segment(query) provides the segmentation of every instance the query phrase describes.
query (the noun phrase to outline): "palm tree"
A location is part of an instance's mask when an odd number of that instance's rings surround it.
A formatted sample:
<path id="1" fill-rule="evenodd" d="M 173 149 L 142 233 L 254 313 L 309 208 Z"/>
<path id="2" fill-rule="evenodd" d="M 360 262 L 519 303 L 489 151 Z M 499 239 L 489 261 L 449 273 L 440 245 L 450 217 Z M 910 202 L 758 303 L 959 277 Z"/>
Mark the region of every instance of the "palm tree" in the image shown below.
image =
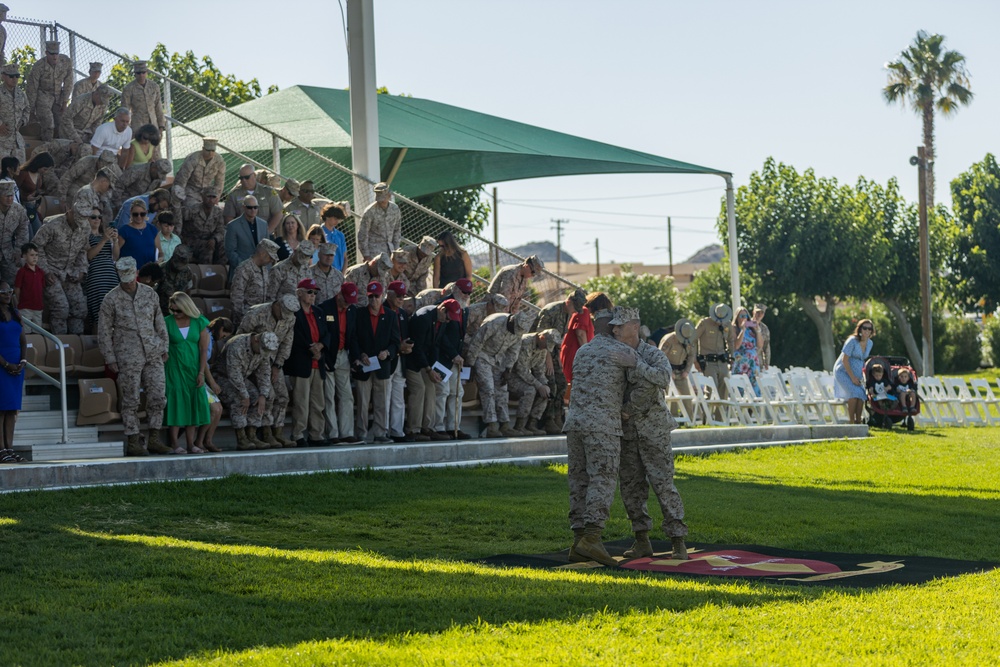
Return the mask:
<path id="1" fill-rule="evenodd" d="M 885 66 L 888 71 L 888 85 L 882 90 L 887 103 L 899 102 L 910 103 L 914 111 L 922 116 L 924 149 L 927 162 L 927 191 L 928 209 L 932 210 L 934 205 L 934 116 L 935 108 L 946 116 L 955 113 L 960 105 L 968 105 L 972 100 L 969 75 L 965 68 L 965 56 L 958 52 L 943 49 L 944 36 L 936 34 L 930 35 L 921 29 L 917 34 L 913 44 Z"/>

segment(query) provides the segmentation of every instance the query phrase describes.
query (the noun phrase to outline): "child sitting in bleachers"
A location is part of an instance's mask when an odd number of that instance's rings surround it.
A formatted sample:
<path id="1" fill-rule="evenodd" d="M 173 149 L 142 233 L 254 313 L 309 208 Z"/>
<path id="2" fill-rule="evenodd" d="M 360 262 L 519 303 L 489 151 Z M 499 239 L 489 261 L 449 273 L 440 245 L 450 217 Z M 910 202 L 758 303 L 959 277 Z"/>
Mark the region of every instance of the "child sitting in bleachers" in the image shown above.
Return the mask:
<path id="1" fill-rule="evenodd" d="M 893 392 L 900 402 L 900 407 L 908 412 L 916 414 L 917 410 L 917 385 L 908 368 L 899 368 L 896 376 L 896 380 L 893 386 Z"/>
<path id="2" fill-rule="evenodd" d="M 880 364 L 872 364 L 866 385 L 867 393 L 870 400 L 876 405 L 885 410 L 892 409 L 893 403 L 897 400 L 896 396 L 891 393 L 892 385 L 885 371 L 885 368 Z"/>

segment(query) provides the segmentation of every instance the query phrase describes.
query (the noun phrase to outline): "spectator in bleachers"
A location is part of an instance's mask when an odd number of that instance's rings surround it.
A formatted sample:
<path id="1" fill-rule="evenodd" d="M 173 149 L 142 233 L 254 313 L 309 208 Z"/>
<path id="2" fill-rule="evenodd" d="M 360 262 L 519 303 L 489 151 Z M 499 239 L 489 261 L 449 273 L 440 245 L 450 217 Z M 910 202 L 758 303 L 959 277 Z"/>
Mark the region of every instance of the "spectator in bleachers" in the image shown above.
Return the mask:
<path id="1" fill-rule="evenodd" d="M 393 264 L 389 253 L 381 253 L 369 260 L 350 267 L 344 274 L 344 281 L 353 283 L 358 287 L 359 301 L 359 307 L 367 307 L 367 296 L 361 297 L 362 293 L 367 292 L 367 285 L 374 281 L 386 284 L 391 281 L 383 280 L 392 268 Z"/>
<path id="2" fill-rule="evenodd" d="M 321 208 L 320 216 L 322 225 L 321 229 L 327 242 L 335 245 L 337 249 L 332 265 L 339 271 L 344 272 L 346 264 L 346 255 L 347 251 L 345 234 L 336 227 L 349 216 L 347 201 L 339 203 L 328 203 Z"/>
<path id="3" fill-rule="evenodd" d="M 192 289 L 195 281 L 195 276 L 190 266 L 190 250 L 184 245 L 178 245 L 169 260 L 161 263 L 163 267 L 163 275 L 156 289 L 160 299 L 161 307 L 165 317 L 168 313 L 170 297 L 177 293 L 185 293 Z M 165 212 L 161 217 L 161 221 L 165 223 L 172 223 L 171 212 Z"/>
<path id="4" fill-rule="evenodd" d="M 147 286 L 155 290 L 158 286 L 163 277 L 163 269 L 161 265 L 155 262 L 150 262 L 139 268 L 137 282 Z"/>
<path id="5" fill-rule="evenodd" d="M 317 247 L 323 243 L 325 238 L 324 232 L 322 226 L 318 225 L 315 225 L 307 229 L 306 238 L 309 242 L 313 243 L 314 247 Z M 314 254 L 313 262 L 318 262 L 318 252 Z"/>
<path id="6" fill-rule="evenodd" d="M 156 159 L 156 160 L 127 167 L 118 180 L 115 189 L 115 197 L 116 203 L 166 187 L 170 168 L 170 161 L 166 159 Z"/>
<path id="7" fill-rule="evenodd" d="M 506 297 L 509 304 L 509 312 L 514 313 L 518 312 L 521 300 L 526 292 L 530 283 L 539 273 L 543 267 L 543 263 L 535 254 L 518 264 L 507 265 L 499 269 L 491 281 L 487 291 L 494 294 L 501 294 Z"/>
<path id="8" fill-rule="evenodd" d="M 325 360 L 327 372 L 324 382 L 326 437 L 333 443 L 352 443 L 357 442 L 354 436 L 354 399 L 351 387 L 351 371 L 350 348 L 356 334 L 357 304 L 357 287 L 352 283 L 344 283 L 335 297 L 320 304 L 320 308 L 330 333 L 330 343 L 325 350 Z"/>
<path id="9" fill-rule="evenodd" d="M 260 206 L 257 198 L 252 195 L 247 195 L 242 203 L 239 216 L 227 223 L 224 239 L 225 252 L 229 262 L 231 280 L 237 266 L 252 255 L 260 241 L 268 238 L 269 232 L 266 218 L 260 217 L 258 213 Z"/>
<path id="10" fill-rule="evenodd" d="M 327 199 L 314 199 L 315 189 L 313 181 L 307 180 L 300 183 L 297 196 L 285 205 L 285 212 L 296 215 L 306 228 L 323 223 L 321 216 L 321 211 L 324 205 L 329 203 Z"/>
<path id="11" fill-rule="evenodd" d="M 233 309 L 233 320 L 238 326 L 243 316 L 251 307 L 265 302 L 269 275 L 269 267 L 277 259 L 279 246 L 269 239 L 263 239 L 258 243 L 254 255 L 237 267 L 233 275 L 230 293 Z"/>
<path id="12" fill-rule="evenodd" d="M 24 93 L 17 85 L 20 73 L 16 64 L 7 64 L 0 66 L 0 126 L 3 130 L 0 140 L 0 156 L 14 156 L 20 161 L 24 161 L 26 157 L 24 140 L 21 134 L 21 130 L 29 121 L 29 109 L 28 100 Z"/>
<path id="13" fill-rule="evenodd" d="M 155 223 L 158 215 L 163 212 L 171 210 L 171 199 L 170 192 L 165 189 L 159 188 L 147 194 L 143 194 L 124 200 L 113 225 L 121 231 L 122 227 L 130 223 L 132 206 L 133 202 L 140 201 L 145 207 L 148 213 L 146 220 L 150 224 Z"/>
<path id="14" fill-rule="evenodd" d="M 208 362 L 206 369 L 206 391 L 210 412 L 210 422 L 199 430 L 197 443 L 198 447 L 206 451 L 216 453 L 222 451 L 213 442 L 214 435 L 221 419 L 223 409 L 221 401 L 222 389 L 214 374 L 218 368 L 218 361 L 227 342 L 235 333 L 235 326 L 231 320 L 221 316 L 211 321 L 209 325 L 209 346 L 207 354 Z"/>
<path id="15" fill-rule="evenodd" d="M 12 284 L 19 265 L 21 264 L 20 249 L 28 241 L 29 233 L 29 222 L 27 212 L 21 205 L 14 201 L 15 185 L 12 181 L 0 182 L 0 278 Z"/>
<path id="16" fill-rule="evenodd" d="M 162 136 L 160 131 L 153 124 L 146 124 L 139 127 L 128 147 L 125 162 L 125 169 L 135 165 L 147 164 L 161 159 L 161 154 L 158 148 Z M 166 168 L 161 170 L 161 177 L 166 177 L 171 170 L 172 165 L 168 161 Z"/>
<path id="17" fill-rule="evenodd" d="M 123 257 L 116 263 L 120 284 L 106 295 L 100 310 L 98 334 L 99 345 L 109 370 L 116 375 L 121 394 L 121 411 L 127 443 L 126 456 L 142 456 L 148 453 L 167 454 L 171 451 L 160 439 L 165 403 L 165 387 L 164 364 L 170 346 L 158 298 L 154 290 L 137 282 L 136 261 L 131 257 Z M 140 402 L 140 391 L 145 393 L 149 429 L 146 447 L 141 442 L 137 412 Z"/>
<path id="18" fill-rule="evenodd" d="M 398 205 L 391 201 L 391 192 L 387 183 L 381 182 L 373 187 L 376 201 L 366 208 L 357 227 L 357 251 L 364 261 L 369 261 L 379 254 L 390 253 L 399 247 L 401 236 L 401 213 Z"/>
<path id="19" fill-rule="evenodd" d="M 546 431 L 537 424 L 547 405 L 550 392 L 546 361 L 554 347 L 558 334 L 554 329 L 546 329 L 541 332 L 522 334 L 517 358 L 511 370 L 508 384 L 510 397 L 518 400 L 514 429 L 526 435 L 545 435 Z"/>
<path id="20" fill-rule="evenodd" d="M 99 169 L 92 181 L 78 190 L 74 198 L 73 203 L 81 202 L 97 209 L 100 213 L 103 220 L 110 222 L 113 215 L 111 205 L 112 176 L 109 169 Z"/>
<path id="21" fill-rule="evenodd" d="M 437 241 L 441 251 L 434 256 L 433 269 L 435 285 L 439 288 L 443 288 L 447 285 L 455 282 L 460 279 L 472 280 L 473 271 L 470 255 L 458 243 L 451 231 L 446 230 L 437 236 Z"/>
<path id="22" fill-rule="evenodd" d="M 836 362 L 833 370 L 835 381 L 835 396 L 840 399 L 846 399 L 849 418 L 852 424 L 862 424 L 863 407 L 867 396 L 862 371 L 865 360 L 871 355 L 873 344 L 871 338 L 875 335 L 873 322 L 869 319 L 862 319 L 858 323 L 852 335 L 848 337 Z"/>
<path id="23" fill-rule="evenodd" d="M 447 306 L 443 303 L 424 307 L 416 311 L 410 322 L 408 336 L 411 341 L 411 353 L 405 358 L 406 382 L 408 388 L 407 425 L 409 439 L 422 441 L 447 439 L 435 432 L 436 387 L 442 380 L 441 374 L 432 367 L 438 360 L 437 338 L 442 335 L 450 318 L 461 317 L 461 308 L 456 302 Z"/>
<path id="24" fill-rule="evenodd" d="M 148 66 L 147 61 L 136 61 L 133 65 L 134 80 L 123 88 L 121 96 L 123 106 L 132 110 L 131 129 L 136 132 L 142 125 L 153 124 L 162 132 L 166 130 L 166 126 L 159 86 L 148 81 Z"/>
<path id="25" fill-rule="evenodd" d="M 272 375 L 270 365 L 271 356 L 278 348 L 278 337 L 272 332 L 239 334 L 232 337 L 221 351 L 219 357 L 217 378 L 222 390 L 221 399 L 228 408 L 231 421 L 236 433 L 238 450 L 266 449 L 269 445 L 257 439 L 256 430 L 261 424 L 263 416 L 266 412 L 266 404 L 272 390 L 271 381 Z"/>
<path id="26" fill-rule="evenodd" d="M 268 281 L 267 296 L 268 300 L 276 300 L 286 294 L 294 295 L 300 281 L 312 277 L 311 262 L 315 248 L 311 242 L 303 241 L 297 247 L 296 251 L 287 259 L 278 263 L 272 268 Z"/>
<path id="27" fill-rule="evenodd" d="M 177 248 L 181 246 L 183 242 L 180 236 L 176 233 L 175 216 L 173 212 L 168 210 L 159 215 L 157 220 L 159 231 L 157 238 L 161 254 L 158 259 L 160 263 L 169 262 L 173 256 Z M 190 252 L 188 248 L 188 254 L 190 257 Z"/>
<path id="28" fill-rule="evenodd" d="M 104 222 L 101 217 L 99 210 L 94 208 L 88 218 L 89 226 L 88 248 L 87 252 L 88 266 L 87 276 L 84 285 L 88 311 L 92 332 L 97 330 L 101 305 L 106 294 L 119 285 L 118 275 L 115 265 L 120 257 L 120 249 L 117 242 L 117 230 Z"/>
<path id="29" fill-rule="evenodd" d="M 59 127 L 59 137 L 83 143 L 89 143 L 97 128 L 103 121 L 108 112 L 108 105 L 111 95 L 111 88 L 105 84 L 101 84 L 93 92 L 74 97 L 67 110 L 63 113 Z"/>
<path id="30" fill-rule="evenodd" d="M 266 184 L 258 183 L 257 176 L 251 164 L 245 164 L 240 167 L 239 174 L 239 183 L 227 196 L 224 208 L 224 219 L 229 223 L 243 215 L 248 197 L 252 197 L 257 208 L 252 212 L 255 217 L 259 216 L 263 223 L 264 231 L 258 236 L 258 240 L 274 233 L 280 224 L 283 212 L 280 200 L 274 190 Z"/>
<path id="31" fill-rule="evenodd" d="M 343 276 L 333 265 L 337 250 L 336 246 L 331 243 L 322 243 L 319 247 L 319 260 L 317 264 L 311 267 L 311 275 L 318 285 L 319 292 L 317 298 L 319 304 L 337 296 L 344 281 Z"/>
<path id="32" fill-rule="evenodd" d="M 534 314 L 527 312 L 511 314 L 499 313 L 486 318 L 476 333 L 469 347 L 466 361 L 472 365 L 483 410 L 483 421 L 486 425 L 486 438 L 519 436 L 523 432 L 515 430 L 509 422 L 508 405 L 508 382 L 511 369 L 518 355 L 521 336 L 529 330 L 534 320 Z"/>
<path id="33" fill-rule="evenodd" d="M 187 156 L 175 175 L 174 184 L 185 189 L 184 207 L 193 207 L 199 205 L 199 196 L 208 188 L 212 188 L 217 192 L 216 201 L 224 190 L 226 165 L 224 160 L 217 152 L 218 139 L 204 136 L 202 149 Z"/>
<path id="34" fill-rule="evenodd" d="M 283 367 L 293 385 L 293 400 L 291 441 L 300 446 L 325 444 L 324 406 L 325 350 L 330 345 L 331 337 L 323 314 L 315 305 L 318 287 L 312 279 L 303 279 L 297 286 L 296 293 L 301 309 L 296 313 L 290 354 Z M 276 425 L 280 431 L 282 425 Z"/>
<path id="35" fill-rule="evenodd" d="M 278 256 L 280 262 L 288 259 L 294 252 L 300 243 L 306 239 L 306 232 L 302 222 L 295 214 L 286 214 L 282 221 L 280 230 L 281 232 L 280 236 L 277 235 L 272 238 L 279 246 Z"/>
<path id="36" fill-rule="evenodd" d="M 126 167 L 127 151 L 132 142 L 133 131 L 129 126 L 132 117 L 129 108 L 122 106 L 116 110 L 112 120 L 98 126 L 94 132 L 90 142 L 92 153 L 99 154 L 105 151 L 109 151 L 115 155 L 119 168 Z"/>
<path id="37" fill-rule="evenodd" d="M 72 63 L 68 56 L 60 54 L 60 45 L 58 41 L 45 41 L 45 56 L 35 61 L 28 75 L 25 90 L 29 108 L 39 122 L 39 135 L 43 142 L 51 140 L 69 100 L 74 78 Z"/>
<path id="38" fill-rule="evenodd" d="M 8 281 L 0 281 L 0 367 L 3 371 L 0 375 L 0 434 L 2 438 L 0 456 L 0 463 L 23 462 L 23 458 L 13 452 L 14 428 L 22 403 L 25 361 L 27 344 L 20 316 L 13 302 L 13 291 Z"/>
<path id="39" fill-rule="evenodd" d="M 22 245 L 21 249 L 23 265 L 18 269 L 14 282 L 14 301 L 23 320 L 29 321 L 38 326 L 42 326 L 44 303 L 45 273 L 38 265 L 39 252 L 36 245 L 30 242 Z"/>
<path id="40" fill-rule="evenodd" d="M 99 170 L 105 170 L 114 179 L 121 177 L 121 170 L 117 167 L 115 154 L 109 151 L 105 151 L 94 155 L 82 157 L 78 160 L 64 173 L 59 182 L 59 195 L 67 202 L 72 203 L 78 191 L 85 186 L 93 181 Z"/>
<path id="41" fill-rule="evenodd" d="M 156 262 L 162 252 L 158 240 L 158 230 L 156 226 L 148 221 L 148 213 L 146 203 L 140 198 L 133 198 L 129 207 L 129 223 L 118 227 L 120 253 L 122 257 L 132 257 L 138 266 L 142 266 L 149 262 Z"/>
<path id="42" fill-rule="evenodd" d="M 88 204 L 79 203 L 65 213 L 47 219 L 32 240 L 39 249 L 39 265 L 46 273 L 45 302 L 49 309 L 51 332 L 57 334 L 83 334 L 83 324 L 87 311 L 86 299 L 83 292 L 82 284 L 88 269 L 87 253 L 90 230 L 88 220 L 93 210 Z"/>
<path id="43" fill-rule="evenodd" d="M 406 264 L 404 271 L 407 283 L 407 294 L 414 297 L 421 291 L 427 288 L 428 275 L 438 248 L 438 243 L 433 237 L 424 236 L 418 244 L 407 243 L 402 246 L 406 254 Z"/>
<path id="44" fill-rule="evenodd" d="M 72 94 L 74 101 L 78 96 L 82 96 L 92 92 L 102 85 L 100 79 L 104 65 L 100 62 L 91 62 L 89 65 L 89 74 L 87 78 L 81 79 L 74 84 Z"/>
<path id="45" fill-rule="evenodd" d="M 405 415 L 406 411 L 404 393 L 406 382 L 403 359 L 412 352 L 413 345 L 409 338 L 409 325 L 410 315 L 402 306 L 406 293 L 406 285 L 400 281 L 393 281 L 386 287 L 384 306 L 385 311 L 394 316 L 399 329 L 400 342 L 399 355 L 392 361 L 391 368 L 388 417 L 388 436 L 395 442 L 410 441 L 405 431 Z"/>
<path id="46" fill-rule="evenodd" d="M 354 371 L 356 390 L 355 402 L 356 408 L 355 433 L 360 439 L 380 444 L 392 442 L 388 435 L 388 412 L 391 370 L 392 361 L 398 356 L 400 343 L 399 330 L 392 313 L 386 313 L 382 306 L 384 289 L 380 282 L 373 280 L 367 286 L 367 307 L 359 312 L 356 318 L 356 333 L 352 346 L 351 360 Z M 368 417 L 370 408 L 373 415 L 372 429 L 368 430 Z M 373 365 L 378 366 L 371 370 L 363 370 Z"/>
<path id="47" fill-rule="evenodd" d="M 226 226 L 223 219 L 222 210 L 218 203 L 221 190 L 212 185 L 202 188 L 199 203 L 183 207 L 182 218 L 185 242 L 192 250 L 193 261 L 198 264 L 228 264 L 224 248 L 224 242 Z M 190 186 L 186 191 L 191 194 Z"/>
<path id="48" fill-rule="evenodd" d="M 20 160 L 12 155 L 0 159 L 0 183 L 9 182 L 14 183 L 14 201 L 21 205 L 20 197 L 20 193 L 15 180 L 18 174 L 20 167 Z"/>
<path id="49" fill-rule="evenodd" d="M 168 302 L 169 313 L 164 319 L 169 342 L 169 355 L 165 364 L 166 394 L 166 408 L 163 421 L 169 428 L 169 442 L 174 454 L 204 453 L 204 449 L 198 446 L 196 439 L 200 427 L 210 424 L 210 411 L 208 397 L 205 391 L 207 373 L 208 329 L 209 323 L 186 293 L 178 291 L 170 295 Z M 186 448 L 179 447 L 178 438 L 180 427 L 185 431 Z"/>

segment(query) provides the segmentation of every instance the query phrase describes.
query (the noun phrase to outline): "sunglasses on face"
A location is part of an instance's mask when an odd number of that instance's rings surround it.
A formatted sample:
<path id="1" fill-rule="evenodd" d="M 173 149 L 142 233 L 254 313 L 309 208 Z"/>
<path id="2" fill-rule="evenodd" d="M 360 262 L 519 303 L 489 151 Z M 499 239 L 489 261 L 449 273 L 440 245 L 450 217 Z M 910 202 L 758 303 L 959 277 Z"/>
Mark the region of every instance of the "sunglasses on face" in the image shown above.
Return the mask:
<path id="1" fill-rule="evenodd" d="M 131 215 L 132 218 L 144 218 L 148 216 L 147 212 L 132 212 Z"/>
<path id="2" fill-rule="evenodd" d="M 259 209 L 259 206 L 250 206 L 248 205 L 243 207 L 246 209 L 251 210 L 255 210 Z"/>
<path id="3" fill-rule="evenodd" d="M 315 295 L 317 292 L 317 290 L 308 289 L 304 291 L 306 292 L 305 293 L 309 295 Z"/>
<path id="4" fill-rule="evenodd" d="M 860 329 L 860 330 L 865 331 L 873 331 L 873 327 L 869 326 L 862 326 Z"/>
<path id="5" fill-rule="evenodd" d="M 18 72 L 18 74 L 5 74 L 3 75 L 13 79 L 17 79 L 21 76 Z"/>
<path id="6" fill-rule="evenodd" d="M 182 311 L 177 308 L 169 308 L 170 312 L 176 314 L 182 314 Z"/>
<path id="7" fill-rule="evenodd" d="M 9 295 L 13 294 L 13 290 L 11 289 L 3 289 L 1 290 L 0 291 L 0 295 Z"/>
<path id="8" fill-rule="evenodd" d="M 89 216 L 89 220 L 100 220 L 101 218 L 101 216 L 97 215 L 91 215 L 93 216 Z"/>
<path id="9" fill-rule="evenodd" d="M 249 174 L 251 175 L 240 175 L 239 178 L 241 180 L 250 180 L 248 179 L 252 178 L 253 174 Z"/>

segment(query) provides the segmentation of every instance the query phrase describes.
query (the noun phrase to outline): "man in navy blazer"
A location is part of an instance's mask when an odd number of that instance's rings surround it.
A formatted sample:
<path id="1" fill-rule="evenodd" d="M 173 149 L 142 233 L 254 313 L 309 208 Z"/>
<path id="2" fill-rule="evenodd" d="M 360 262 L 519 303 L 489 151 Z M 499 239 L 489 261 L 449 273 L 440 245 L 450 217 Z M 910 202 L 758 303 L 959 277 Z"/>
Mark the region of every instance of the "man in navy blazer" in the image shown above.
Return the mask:
<path id="1" fill-rule="evenodd" d="M 358 293 L 356 284 L 345 282 L 334 298 L 324 301 L 319 307 L 330 335 L 330 345 L 324 349 L 326 372 L 324 385 L 326 437 L 331 444 L 360 444 L 364 440 L 355 437 L 354 397 L 351 386 L 351 362 L 350 357 L 351 341 L 355 340 L 357 314 L 362 311 L 357 307 Z"/>
<path id="2" fill-rule="evenodd" d="M 391 383 L 392 365 L 399 353 L 401 340 L 396 314 L 383 308 L 384 288 L 379 281 L 371 281 L 367 286 L 368 306 L 356 315 L 356 334 L 351 342 L 350 358 L 356 384 L 355 403 L 357 408 L 355 418 L 355 435 L 367 441 L 381 444 L 392 442 L 388 435 L 388 412 Z M 370 408 L 373 416 L 371 433 L 368 429 L 368 418 Z M 371 370 L 363 370 L 376 363 L 378 368 Z"/>
<path id="3" fill-rule="evenodd" d="M 257 212 L 259 208 L 256 197 L 249 195 L 244 198 L 243 205 L 243 214 L 229 222 L 226 226 L 224 241 L 225 250 L 229 263 L 229 278 L 231 282 L 235 270 L 238 265 L 253 255 L 260 241 L 269 237 L 267 220 L 257 217 Z"/>
<path id="4" fill-rule="evenodd" d="M 283 369 L 293 382 L 292 440 L 299 446 L 307 446 L 306 429 L 308 429 L 308 444 L 313 446 L 324 445 L 324 411 L 325 405 L 323 389 L 326 361 L 324 352 L 330 345 L 330 334 L 321 310 L 314 305 L 319 288 L 312 278 L 300 280 L 297 286 L 296 294 L 301 308 L 296 312 L 291 350 Z"/>

